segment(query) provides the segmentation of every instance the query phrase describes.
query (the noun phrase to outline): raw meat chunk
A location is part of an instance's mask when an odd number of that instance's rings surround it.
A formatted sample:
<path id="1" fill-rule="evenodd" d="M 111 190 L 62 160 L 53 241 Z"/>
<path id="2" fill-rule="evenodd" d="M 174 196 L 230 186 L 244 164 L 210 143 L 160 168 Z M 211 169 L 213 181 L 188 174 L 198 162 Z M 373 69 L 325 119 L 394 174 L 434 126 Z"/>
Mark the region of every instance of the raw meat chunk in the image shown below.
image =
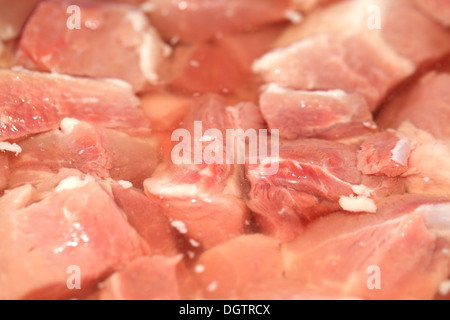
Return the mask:
<path id="1" fill-rule="evenodd" d="M 62 75 L 22 71 L 0 70 L 0 141 L 22 138 L 32 134 L 43 132 L 58 128 L 61 120 L 66 117 L 70 117 L 102 125 L 103 127 L 137 133 L 149 131 L 149 123 L 143 115 L 142 111 L 138 108 L 139 101 L 125 82 L 113 80 L 95 80 L 80 78 L 74 78 Z"/>
<path id="2" fill-rule="evenodd" d="M 291 241 L 303 232 L 305 224 L 319 217 L 342 209 L 354 212 L 377 212 L 373 197 L 383 197 L 389 194 L 404 193 L 403 182 L 395 178 L 374 178 L 363 176 L 356 168 L 356 150 L 351 146 L 329 141 L 313 139 L 286 141 L 281 144 L 278 156 L 272 155 L 259 159 L 258 164 L 248 164 L 246 174 L 251 186 L 247 203 L 249 207 L 255 214 L 255 219 L 262 232 L 271 235 L 284 242 Z M 267 174 L 262 171 L 269 164 L 275 164 L 279 167 L 276 173 Z"/>
<path id="3" fill-rule="evenodd" d="M 356 216 L 345 213 L 334 213 L 316 221 L 310 225 L 303 235 L 291 243 L 283 245 L 282 251 L 287 279 L 311 288 L 319 288 L 330 293 L 347 295 L 368 299 L 432 299 L 440 283 L 449 276 L 450 246 L 448 217 L 450 204 L 447 199 L 435 199 L 422 196 L 410 197 L 412 196 L 389 199 L 376 215 L 364 214 Z M 379 274 L 378 285 L 376 278 Z"/>
<path id="4" fill-rule="evenodd" d="M 180 291 L 177 279 L 176 269 L 180 261 L 180 256 L 176 257 L 154 256 L 152 257 L 144 257 L 138 258 L 130 263 L 123 269 L 115 273 L 100 285 L 101 289 L 95 294 L 95 298 L 102 300 L 175 300 L 180 299 Z"/>
<path id="5" fill-rule="evenodd" d="M 218 34 L 222 35 L 227 33 L 251 29 L 262 25 L 285 20 L 285 12 L 288 8 L 289 4 L 289 0 L 227 0 L 223 1 L 209 0 L 151 0 L 149 3 L 149 17 L 153 24 L 167 41 L 176 39 L 186 42 L 206 40 L 212 38 Z"/>
<path id="6" fill-rule="evenodd" d="M 375 110 L 391 90 L 402 81 L 410 76 L 420 67 L 436 62 L 450 52 L 450 33 L 416 9 L 411 1 L 407 0 L 392 1 L 382 0 L 375 1 L 353 0 L 332 5 L 309 16 L 303 23 L 288 30 L 278 41 L 279 48 L 265 55 L 254 63 L 254 71 L 261 75 L 266 83 L 274 82 L 283 86 L 301 90 L 328 90 L 341 89 L 348 93 L 358 92 L 366 98 L 371 110 Z M 366 10 L 373 5 L 380 9 L 380 26 L 372 25 L 370 16 Z"/>
<path id="7" fill-rule="evenodd" d="M 382 174 L 391 177 L 400 176 L 408 170 L 408 162 L 412 147 L 411 143 L 406 136 L 392 130 L 387 130 L 387 131 L 377 133 L 371 136 L 364 141 L 358 154 L 358 169 L 363 173 L 368 175 L 375 174 Z"/>
<path id="8" fill-rule="evenodd" d="M 156 170 L 155 174 L 144 182 L 144 190 L 148 196 L 160 202 L 172 224 L 180 233 L 197 242 L 204 248 L 208 248 L 224 242 L 241 234 L 245 231 L 245 222 L 247 214 L 247 209 L 242 198 L 243 165 L 226 164 L 225 130 L 233 127 L 227 116 L 225 101 L 218 95 L 205 95 L 195 100 L 192 106 L 192 111 L 184 120 L 184 133 L 188 133 L 189 137 L 174 137 L 173 141 L 179 141 L 183 144 L 192 147 L 190 151 L 177 149 L 180 145 L 173 147 L 171 157 Z M 219 161 L 206 162 L 209 157 L 222 156 L 223 162 Z M 178 157 L 181 153 L 188 158 L 180 159 L 185 163 L 178 163 L 174 157 Z M 195 129 L 195 121 L 201 124 L 201 128 Z M 202 159 L 196 159 L 200 155 Z"/>
<path id="9" fill-rule="evenodd" d="M 168 51 L 154 28 L 150 26 L 144 13 L 135 7 L 123 4 L 105 3 L 94 3 L 67 1 L 49 1 L 41 2 L 33 13 L 25 27 L 19 44 L 18 63 L 32 69 L 61 73 L 78 76 L 86 76 L 100 78 L 118 78 L 129 82 L 137 92 L 142 89 L 149 83 L 155 84 L 159 82 L 158 70 Z M 79 26 L 73 25 L 77 18 L 77 11 L 67 11 L 70 5 L 78 5 L 80 22 Z"/>
<path id="10" fill-rule="evenodd" d="M 450 74 L 444 73 L 430 72 L 421 78 L 411 87 L 384 107 L 376 121 L 382 128 L 394 128 L 406 135 L 413 145 L 409 162 L 409 170 L 405 173 L 407 190 L 412 193 L 445 194 L 450 193 L 450 168 L 448 160 L 450 156 L 450 130 L 448 124 L 450 120 L 450 96 L 448 88 L 450 87 Z"/>
<path id="11" fill-rule="evenodd" d="M 86 179 L 84 186 L 80 187 L 67 185 L 41 201 L 27 206 L 27 198 L 32 198 L 33 188 L 28 185 L 8 192 L 0 200 L 0 226 L 0 266 L 2 270 L 0 297 L 4 299 L 64 299 L 83 295 L 95 288 L 96 283 L 115 271 L 128 261 L 143 254 L 142 241 L 134 230 L 129 226 L 111 197 L 98 183 Z M 76 277 L 78 273 L 81 290 L 69 290 L 69 284 L 77 285 Z"/>
<path id="12" fill-rule="evenodd" d="M 118 131 L 107 129 L 103 129 L 85 122 L 79 122 L 78 120 L 65 118 L 61 123 L 61 130 L 56 130 L 34 136 L 18 143 L 23 150 L 19 156 L 10 158 L 10 170 L 23 169 L 35 169 L 57 171 L 61 168 L 74 168 L 86 173 L 93 174 L 101 178 L 111 177 L 117 180 L 127 180 L 140 187 L 144 179 L 154 171 L 159 161 L 158 156 L 157 142 L 152 138 L 133 137 Z"/>
<path id="13" fill-rule="evenodd" d="M 4 153 L 0 151 L 0 194 L 6 187 L 8 182 L 9 174 L 9 167 L 8 156 Z"/>
<path id="14" fill-rule="evenodd" d="M 199 258 L 193 268 L 193 270 L 199 282 L 203 293 L 203 297 L 207 299 L 241 299 L 242 295 L 252 288 L 268 281 L 281 281 L 283 278 L 283 268 L 279 245 L 275 239 L 258 234 L 252 235 L 245 235 L 238 237 L 204 252 Z"/>
<path id="15" fill-rule="evenodd" d="M 278 129 L 282 139 L 315 138 L 320 138 L 330 140 L 336 140 L 344 138 L 366 135 L 374 131 L 376 127 L 374 123 L 368 106 L 364 98 L 358 94 L 347 94 L 341 90 L 319 91 L 298 91 L 286 89 L 281 87 L 276 84 L 270 84 L 263 92 L 260 98 L 261 111 L 268 124 L 270 129 Z"/>

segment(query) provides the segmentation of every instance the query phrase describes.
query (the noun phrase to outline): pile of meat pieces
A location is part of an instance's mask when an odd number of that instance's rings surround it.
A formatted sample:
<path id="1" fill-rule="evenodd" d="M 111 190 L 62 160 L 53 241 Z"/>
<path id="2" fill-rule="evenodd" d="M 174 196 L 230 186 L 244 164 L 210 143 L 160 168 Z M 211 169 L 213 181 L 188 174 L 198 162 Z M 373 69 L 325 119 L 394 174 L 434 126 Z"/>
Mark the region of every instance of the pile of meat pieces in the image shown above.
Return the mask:
<path id="1" fill-rule="evenodd" d="M 258 0 L 38 1 L 8 1 L 0 11 L 0 287 L 0 299 L 420 299 L 449 298 L 450 285 L 450 106 L 450 4 L 431 0 Z M 247 156 L 245 163 L 173 162 L 173 152 L 178 140 L 172 136 L 180 127 L 196 138 L 195 121 L 201 121 L 200 140 L 194 141 L 186 159 L 194 159 L 195 143 L 202 142 L 201 152 L 229 157 L 227 145 L 219 144 L 228 129 L 253 129 L 270 135 L 262 143 L 278 142 L 255 159 Z M 381 286 L 374 288 L 368 284 L 374 266 L 380 271 Z M 238 148 L 232 150 L 231 159 L 238 157 Z"/>

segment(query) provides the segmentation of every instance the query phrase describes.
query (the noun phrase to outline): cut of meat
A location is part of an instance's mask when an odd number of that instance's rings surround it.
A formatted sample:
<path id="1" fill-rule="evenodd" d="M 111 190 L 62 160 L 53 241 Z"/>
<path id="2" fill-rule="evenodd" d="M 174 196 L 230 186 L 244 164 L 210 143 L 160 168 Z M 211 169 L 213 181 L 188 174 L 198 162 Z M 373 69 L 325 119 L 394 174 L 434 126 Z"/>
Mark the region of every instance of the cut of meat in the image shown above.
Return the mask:
<path id="1" fill-rule="evenodd" d="M 252 235 L 244 235 L 229 241 L 221 245 L 204 252 L 199 258 L 193 270 L 198 280 L 203 293 L 203 298 L 210 299 L 240 299 L 245 292 L 267 281 L 281 281 L 283 278 L 283 268 L 279 246 L 278 242 L 275 239 L 258 234 Z"/>
<path id="2" fill-rule="evenodd" d="M 0 108 L 0 141 L 21 138 L 33 134 L 58 128 L 62 119 L 66 117 L 70 117 L 99 124 L 105 127 L 125 131 L 132 133 L 149 132 L 149 122 L 138 107 L 139 101 L 125 82 L 113 80 L 95 80 L 79 78 L 74 78 L 62 75 L 20 71 L 0 70 L 0 100 L 2 104 Z"/>
<path id="3" fill-rule="evenodd" d="M 364 141 L 358 154 L 358 169 L 363 173 L 368 175 L 377 174 L 385 175 L 391 177 L 400 176 L 408 170 L 408 162 L 412 147 L 411 143 L 406 136 L 393 130 L 387 130 L 387 131 L 377 133 L 371 136 Z"/>
<path id="4" fill-rule="evenodd" d="M 254 70 L 261 74 L 266 82 L 275 82 L 287 87 L 304 90 L 326 90 L 341 89 L 349 93 L 357 92 L 364 95 L 372 110 L 376 109 L 388 92 L 403 80 L 413 74 L 418 67 L 435 62 L 450 52 L 450 33 L 417 10 L 409 0 L 390 1 L 384 0 L 372 1 L 347 1 L 330 6 L 311 15 L 301 24 L 290 29 L 278 40 L 278 45 L 283 47 L 270 52 L 254 63 Z M 381 28 L 369 24 L 371 16 L 367 14 L 367 8 L 374 4 L 380 9 Z"/>
<path id="5" fill-rule="evenodd" d="M 181 233 L 206 248 L 214 246 L 224 242 L 241 234 L 245 231 L 245 222 L 247 215 L 247 209 L 242 199 L 243 177 L 243 165 L 226 164 L 225 130 L 232 127 L 227 117 L 225 100 L 215 95 L 206 95 L 194 100 L 192 112 L 183 120 L 184 126 L 183 135 L 171 137 L 173 141 L 182 141 L 174 147 L 170 158 L 158 168 L 153 176 L 144 182 L 144 188 L 147 196 L 155 199 L 161 203 L 167 216 L 171 219 L 172 224 Z M 214 157 L 222 155 L 222 161 L 215 161 Z M 200 124 L 201 128 L 195 128 L 195 123 Z M 184 159 L 177 159 L 182 152 Z M 189 145 L 189 150 L 183 148 Z M 183 150 L 179 149 L 181 143 Z"/>
<path id="6" fill-rule="evenodd" d="M 149 25 L 145 14 L 135 7 L 123 4 L 103 3 L 92 4 L 81 2 L 48 0 L 40 3 L 33 13 L 25 27 L 19 44 L 18 63 L 30 69 L 55 72 L 78 76 L 86 76 L 100 78 L 117 78 L 122 79 L 130 83 L 136 91 L 143 89 L 147 83 L 157 84 L 159 82 L 158 69 L 164 60 L 168 50 L 159 37 L 156 31 Z M 68 11 L 71 5 L 78 5 L 79 11 Z M 79 19 L 79 26 L 75 23 Z"/>
<path id="7" fill-rule="evenodd" d="M 427 198 L 422 196 L 410 197 L 403 196 L 389 199 L 376 215 L 364 214 L 356 216 L 343 213 L 332 214 L 311 224 L 302 236 L 293 242 L 283 246 L 282 251 L 287 279 L 312 288 L 319 288 L 331 293 L 360 297 L 366 299 L 432 299 L 440 283 L 449 276 L 450 257 L 449 226 L 449 200 Z"/>
<path id="8" fill-rule="evenodd" d="M 142 192 L 133 188 L 126 189 L 118 184 L 113 184 L 112 188 L 114 199 L 118 205 L 126 214 L 128 223 L 132 226 L 147 243 L 151 254 L 158 254 L 173 255 L 177 253 L 176 243 L 174 231 L 159 204 L 146 197 Z"/>
<path id="9" fill-rule="evenodd" d="M 293 240 L 303 232 L 304 224 L 320 216 L 343 209 L 356 212 L 376 212 L 376 207 L 371 196 L 381 197 L 394 193 L 404 193 L 401 180 L 387 178 L 375 179 L 362 175 L 356 168 L 356 151 L 354 147 L 335 142 L 312 139 L 307 140 L 287 141 L 281 145 L 278 157 L 273 155 L 265 158 L 260 158 L 258 164 L 247 165 L 247 178 L 251 185 L 247 203 L 251 210 L 255 212 L 255 219 L 262 232 L 273 236 L 285 242 Z M 266 174 L 262 171 L 268 164 L 272 165 L 277 163 L 278 171 L 274 174 Z"/>
<path id="10" fill-rule="evenodd" d="M 74 168 L 86 173 L 93 174 L 101 178 L 111 177 L 117 180 L 126 180 L 141 188 L 144 179 L 153 173 L 158 163 L 157 143 L 155 139 L 151 138 L 132 137 L 124 133 L 109 129 L 105 129 L 72 119 L 65 118 L 61 123 L 62 129 L 40 134 L 19 142 L 22 151 L 20 155 L 10 159 L 10 170 L 25 169 L 35 169 L 57 171 L 61 168 Z"/>
<path id="11" fill-rule="evenodd" d="M 29 185 L 10 191 L 1 198 L 0 205 L 7 205 L 0 210 L 1 227 L 0 236 L 0 266 L 3 274 L 0 279 L 1 297 L 11 299 L 65 299 L 89 293 L 98 282 L 130 260 L 143 254 L 142 241 L 134 230 L 129 226 L 111 197 L 99 184 L 88 180 L 84 186 L 73 189 L 67 188 L 50 196 L 42 201 L 27 206 L 27 199 L 32 197 L 33 190 Z M 78 285 L 82 285 L 80 290 L 70 290 L 69 287 Z M 7 207 L 14 203 L 14 208 Z M 19 202 L 24 207 L 18 207 Z"/>
<path id="12" fill-rule="evenodd" d="M 180 299 L 180 291 L 177 279 L 177 266 L 180 262 L 180 256 L 176 257 L 154 256 L 152 257 L 144 257 L 138 258 L 130 263 L 123 269 L 115 273 L 100 285 L 101 289 L 96 293 L 94 297 L 101 300 L 176 300 Z"/>
<path id="13" fill-rule="evenodd" d="M 261 95 L 260 100 L 261 111 L 268 124 L 270 129 L 278 129 L 282 139 L 314 138 L 320 138 L 330 140 L 335 140 L 352 137 L 366 135 L 374 131 L 376 127 L 372 120 L 372 116 L 365 100 L 360 94 L 347 94 L 341 90 L 323 91 L 298 91 L 286 89 L 281 87 L 276 84 L 270 84 Z"/>
<path id="14" fill-rule="evenodd" d="M 289 0 L 260 0 L 256 1 L 250 0 L 227 0 L 223 1 L 209 0 L 186 0 L 182 1 L 178 0 L 151 0 L 148 14 L 152 22 L 161 33 L 164 38 L 169 41 L 176 39 L 186 42 L 207 40 L 216 36 L 238 31 L 247 30 L 263 25 L 286 20 L 285 13 L 289 6 Z"/>
<path id="15" fill-rule="evenodd" d="M 422 9 L 428 14 L 434 18 L 439 22 L 446 26 L 450 26 L 450 3 L 445 0 L 414 0 L 418 5 Z"/>
<path id="16" fill-rule="evenodd" d="M 383 43 L 377 43 L 373 37 L 364 37 L 358 34 L 339 37 L 325 34 L 320 34 L 295 43 L 285 48 L 277 49 L 267 54 L 255 62 L 254 71 L 262 75 L 267 83 L 273 82 L 285 87 L 302 90 L 331 90 L 340 89 L 349 93 L 360 93 L 365 97 L 371 109 L 375 109 L 390 89 L 407 76 L 411 75 L 414 69 L 411 64 L 394 53 Z M 357 71 L 356 66 L 366 66 Z"/>
<path id="17" fill-rule="evenodd" d="M 450 74 L 431 72 L 420 78 L 417 83 L 384 107 L 376 122 L 383 128 L 393 128 L 405 134 L 415 145 L 410 157 L 406 181 L 407 190 L 412 193 L 448 194 L 450 190 L 450 168 L 448 160 L 450 156 L 450 130 L 448 124 L 450 120 L 450 95 L 448 89 L 450 85 Z"/>

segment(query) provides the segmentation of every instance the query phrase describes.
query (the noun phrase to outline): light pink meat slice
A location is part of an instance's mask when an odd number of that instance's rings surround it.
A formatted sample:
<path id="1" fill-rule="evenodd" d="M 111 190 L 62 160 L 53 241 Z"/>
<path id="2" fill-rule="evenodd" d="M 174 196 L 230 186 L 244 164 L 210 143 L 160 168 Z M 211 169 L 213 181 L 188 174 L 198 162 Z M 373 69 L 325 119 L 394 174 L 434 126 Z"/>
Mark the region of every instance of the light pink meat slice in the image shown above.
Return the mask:
<path id="1" fill-rule="evenodd" d="M 137 92 L 150 83 L 157 84 L 159 80 L 158 70 L 168 51 L 154 28 L 150 26 L 144 13 L 135 7 L 124 4 L 104 3 L 93 3 L 66 1 L 54 1 L 50 0 L 40 3 L 25 26 L 19 45 L 18 64 L 37 70 L 55 72 L 78 76 L 85 76 L 99 78 L 116 78 L 124 80 L 130 83 Z M 70 5 L 77 5 L 80 9 L 80 29 L 72 29 L 69 25 L 75 21 L 74 11 L 67 11 Z"/>
<path id="2" fill-rule="evenodd" d="M 376 133 L 366 139 L 362 145 L 358 153 L 358 169 L 363 173 L 367 175 L 385 175 L 391 177 L 400 176 L 408 170 L 408 162 L 412 147 L 411 143 L 406 136 L 393 130 L 387 130 L 387 131 Z"/>
<path id="3" fill-rule="evenodd" d="M 165 40 L 178 39 L 184 42 L 200 41 L 215 37 L 218 34 L 224 34 L 232 32 L 247 30 L 263 25 L 286 20 L 285 13 L 289 6 L 289 0 L 261 0 L 257 1 L 249 0 L 225 0 L 227 1 L 205 0 L 169 1 L 163 0 L 151 0 L 148 14 L 153 24 L 161 33 Z"/>
<path id="4" fill-rule="evenodd" d="M 448 89 L 450 85 L 450 74 L 444 73 L 430 72 L 421 78 L 411 87 L 391 102 L 387 104 L 378 117 L 377 122 L 382 128 L 394 128 L 406 135 L 415 146 L 411 153 L 409 164 L 409 169 L 406 173 L 406 185 L 409 192 L 415 193 L 446 194 L 450 193 L 450 167 L 447 159 L 450 155 L 450 130 L 448 124 L 450 120 L 450 95 Z"/>
<path id="5" fill-rule="evenodd" d="M 192 146 L 191 152 L 185 151 L 191 158 L 192 164 L 175 164 L 172 156 L 156 170 L 154 175 L 144 182 L 144 190 L 148 196 L 160 202 L 166 214 L 171 220 L 172 225 L 181 233 L 201 246 L 207 248 L 222 243 L 243 233 L 247 214 L 247 209 L 242 199 L 243 177 L 243 165 L 227 164 L 225 156 L 226 150 L 224 146 L 225 140 L 225 128 L 233 128 L 227 117 L 225 100 L 215 95 L 206 95 L 195 100 L 192 111 L 183 121 L 184 127 L 191 137 L 182 137 L 184 143 Z M 200 136 L 195 137 L 194 121 L 202 121 L 202 131 L 199 135 L 208 134 L 200 152 L 205 155 L 208 147 L 219 155 L 223 153 L 223 164 L 217 163 L 207 164 L 204 156 L 198 164 L 194 163 L 195 144 L 200 143 Z M 215 131 L 206 132 L 210 129 Z M 220 139 L 221 134 L 224 140 Z M 187 141 L 183 139 L 192 139 Z"/>
<path id="6" fill-rule="evenodd" d="M 180 299 L 180 291 L 177 279 L 177 266 L 180 262 L 180 257 L 168 257 L 162 256 L 144 257 L 138 258 L 126 265 L 126 267 L 110 276 L 108 279 L 101 284 L 101 289 L 95 294 L 95 298 L 101 300 L 175 300 Z"/>
<path id="7" fill-rule="evenodd" d="M 177 245 L 174 231 L 163 211 L 157 202 L 153 201 L 144 195 L 141 191 L 134 188 L 124 188 L 123 186 L 113 183 L 112 190 L 115 202 L 123 211 L 126 214 L 128 223 L 132 226 L 147 243 L 151 254 L 156 254 L 173 255 L 177 253 Z"/>
<path id="8" fill-rule="evenodd" d="M 255 62 L 254 71 L 261 75 L 266 83 L 275 82 L 287 87 L 304 90 L 325 90 L 340 89 L 350 93 L 357 92 L 363 94 L 367 100 L 371 110 L 375 110 L 391 90 L 402 81 L 414 73 L 417 68 L 430 64 L 446 56 L 450 51 L 450 33 L 421 12 L 409 0 L 389 1 L 384 0 L 372 1 L 347 1 L 330 6 L 307 17 L 303 23 L 288 30 L 278 41 L 278 45 L 282 47 L 267 54 Z M 381 28 L 376 30 L 368 26 L 371 17 L 366 11 L 373 4 L 380 10 Z"/>
<path id="9" fill-rule="evenodd" d="M 158 155 L 157 142 L 151 137 L 133 137 L 121 132 L 95 126 L 88 123 L 66 118 L 62 122 L 62 129 L 40 134 L 19 142 L 22 152 L 16 157 L 11 155 L 10 162 L 11 171 L 25 169 L 49 170 L 55 172 L 62 168 L 73 168 L 103 178 L 111 177 L 117 180 L 126 180 L 141 188 L 144 179 L 154 171 L 158 163 Z M 68 123 L 69 127 L 65 127 Z"/>
<path id="10" fill-rule="evenodd" d="M 375 130 L 376 126 L 373 121 L 369 108 L 363 96 L 358 94 L 347 94 L 341 90 L 319 91 L 298 91 L 283 88 L 275 84 L 270 84 L 262 93 L 260 99 L 261 111 L 271 130 L 278 129 L 281 139 L 316 138 L 331 140 L 336 140 L 369 134 Z"/>
<path id="11" fill-rule="evenodd" d="M 313 288 L 325 290 L 329 293 L 348 295 L 368 299 L 432 299 L 440 283 L 449 277 L 450 258 L 449 253 L 450 244 L 448 216 L 450 204 L 447 199 L 435 199 L 422 196 L 406 197 L 389 199 L 377 215 L 364 214 L 356 216 L 345 213 L 335 213 L 316 221 L 310 225 L 303 235 L 291 243 L 283 245 L 282 252 L 287 280 Z M 373 277 L 379 275 L 380 285 L 379 290 L 370 286 L 376 284 Z"/>
<path id="12" fill-rule="evenodd" d="M 0 217 L 1 221 L 0 236 L 0 266 L 2 270 L 0 281 L 0 295 L 2 299 L 63 299 L 82 296 L 92 291 L 97 283 L 129 261 L 143 254 L 143 242 L 135 231 L 129 226 L 120 210 L 115 204 L 111 196 L 96 181 L 84 180 L 84 185 L 77 188 L 68 185 L 39 202 L 28 205 L 34 189 L 28 185 L 9 191 L 0 199 Z M 68 284 L 76 284 L 74 278 L 78 273 L 81 289 L 69 289 Z"/>
<path id="13" fill-rule="evenodd" d="M 149 123 L 142 112 L 138 107 L 139 101 L 127 84 L 121 81 L 103 80 L 96 80 L 70 77 L 61 75 L 22 71 L 0 70 L 0 99 L 1 103 L 0 110 L 0 141 L 25 137 L 29 135 L 58 128 L 61 120 L 66 117 L 70 117 L 98 124 L 108 128 L 137 133 L 149 132 Z"/>
<path id="14" fill-rule="evenodd" d="M 446 26 L 450 26 L 450 3 L 445 0 L 414 0 L 420 8 L 439 22 Z"/>
<path id="15" fill-rule="evenodd" d="M 249 207 L 255 214 L 256 222 L 262 231 L 283 241 L 290 241 L 301 233 L 305 223 L 317 217 L 340 209 L 338 201 L 341 196 L 353 195 L 352 186 L 361 184 L 361 175 L 356 168 L 356 153 L 349 147 L 339 143 L 311 139 L 295 141 L 280 147 L 279 156 L 260 159 L 259 164 L 249 164 L 246 174 L 251 186 L 247 203 Z M 275 174 L 265 174 L 262 170 L 269 163 L 277 162 L 278 170 Z"/>
<path id="16" fill-rule="evenodd" d="M 279 245 L 275 239 L 259 234 L 240 236 L 214 248 L 208 250 L 201 255 L 192 269 L 200 286 L 203 298 L 210 299 L 239 299 L 247 291 L 264 283 L 274 281 L 281 281 L 283 278 L 283 268 Z"/>
<path id="17" fill-rule="evenodd" d="M 15 39 L 19 35 L 22 28 L 24 24 L 39 0 L 24 0 L 20 1 L 8 0 L 0 0 L 0 6 L 2 9 L 0 12 L 0 40 L 8 40 Z"/>

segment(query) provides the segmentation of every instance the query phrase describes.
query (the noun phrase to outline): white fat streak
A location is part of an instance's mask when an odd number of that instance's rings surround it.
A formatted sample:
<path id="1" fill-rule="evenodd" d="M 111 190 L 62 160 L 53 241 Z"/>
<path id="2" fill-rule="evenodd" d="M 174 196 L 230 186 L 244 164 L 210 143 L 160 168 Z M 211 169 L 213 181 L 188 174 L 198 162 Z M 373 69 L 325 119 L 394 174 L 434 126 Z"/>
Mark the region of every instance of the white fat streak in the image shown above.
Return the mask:
<path id="1" fill-rule="evenodd" d="M 79 177 L 77 176 L 73 176 L 66 178 L 60 182 L 56 188 L 55 187 L 55 192 L 58 193 L 66 190 L 70 190 L 84 187 L 86 185 L 90 182 L 94 181 L 94 178 L 88 174 L 83 180 Z"/>
<path id="2" fill-rule="evenodd" d="M 290 94 L 313 95 L 322 95 L 335 98 L 341 100 L 350 95 L 344 91 L 339 89 L 329 90 L 296 90 L 284 87 L 277 83 L 270 83 L 264 87 L 264 93 L 285 94 Z"/>
<path id="3" fill-rule="evenodd" d="M 188 231 L 186 225 L 181 221 L 178 220 L 171 222 L 172 227 L 173 227 L 178 230 L 181 234 L 186 234 Z"/>
<path id="4" fill-rule="evenodd" d="M 196 273 L 200 273 L 204 272 L 205 268 L 203 265 L 199 264 L 195 266 L 195 271 Z"/>
<path id="5" fill-rule="evenodd" d="M 194 247 L 199 247 L 200 245 L 200 243 L 193 239 L 189 239 L 189 243 Z"/>
<path id="6" fill-rule="evenodd" d="M 373 189 L 366 187 L 368 186 L 362 185 L 353 185 L 352 188 L 352 190 L 355 194 L 364 196 L 369 197 L 371 196 L 374 191 Z"/>
<path id="7" fill-rule="evenodd" d="M 289 9 L 284 12 L 284 17 L 294 24 L 298 24 L 303 21 L 303 15 L 300 13 L 294 10 Z"/>
<path id="8" fill-rule="evenodd" d="M 15 154 L 15 156 L 18 156 L 22 151 L 22 149 L 18 144 L 14 143 L 12 144 L 8 142 L 0 142 L 0 150 L 4 152 L 7 151 L 16 153 Z"/>
<path id="9" fill-rule="evenodd" d="M 446 281 L 441 282 L 439 286 L 439 294 L 443 296 L 445 296 L 449 294 L 450 292 L 450 280 L 446 280 Z"/>
<path id="10" fill-rule="evenodd" d="M 347 211 L 354 212 L 363 212 L 374 213 L 378 210 L 377 209 L 375 202 L 371 199 L 365 196 L 357 196 L 352 195 L 348 196 L 341 196 L 339 200 L 339 203 L 342 208 L 343 209 Z"/>
<path id="11" fill-rule="evenodd" d="M 394 148 L 391 151 L 392 156 L 391 159 L 395 162 L 400 164 L 401 165 L 406 166 L 409 156 L 410 150 L 411 152 L 411 147 L 410 143 L 408 139 L 404 137 L 402 137 L 396 144 Z"/>
<path id="12" fill-rule="evenodd" d="M 208 285 L 207 290 L 207 291 L 212 292 L 216 290 L 217 290 L 218 286 L 218 282 L 217 281 L 213 281 L 215 282 L 212 282 Z"/>
<path id="13" fill-rule="evenodd" d="M 61 120 L 60 126 L 61 130 L 64 134 L 69 134 L 73 131 L 74 127 L 78 125 L 80 122 L 79 120 L 72 118 L 63 118 L 65 119 Z"/>
<path id="14" fill-rule="evenodd" d="M 133 187 L 133 184 L 131 182 L 123 180 L 119 180 L 118 183 L 122 188 L 127 189 L 128 189 Z"/>

